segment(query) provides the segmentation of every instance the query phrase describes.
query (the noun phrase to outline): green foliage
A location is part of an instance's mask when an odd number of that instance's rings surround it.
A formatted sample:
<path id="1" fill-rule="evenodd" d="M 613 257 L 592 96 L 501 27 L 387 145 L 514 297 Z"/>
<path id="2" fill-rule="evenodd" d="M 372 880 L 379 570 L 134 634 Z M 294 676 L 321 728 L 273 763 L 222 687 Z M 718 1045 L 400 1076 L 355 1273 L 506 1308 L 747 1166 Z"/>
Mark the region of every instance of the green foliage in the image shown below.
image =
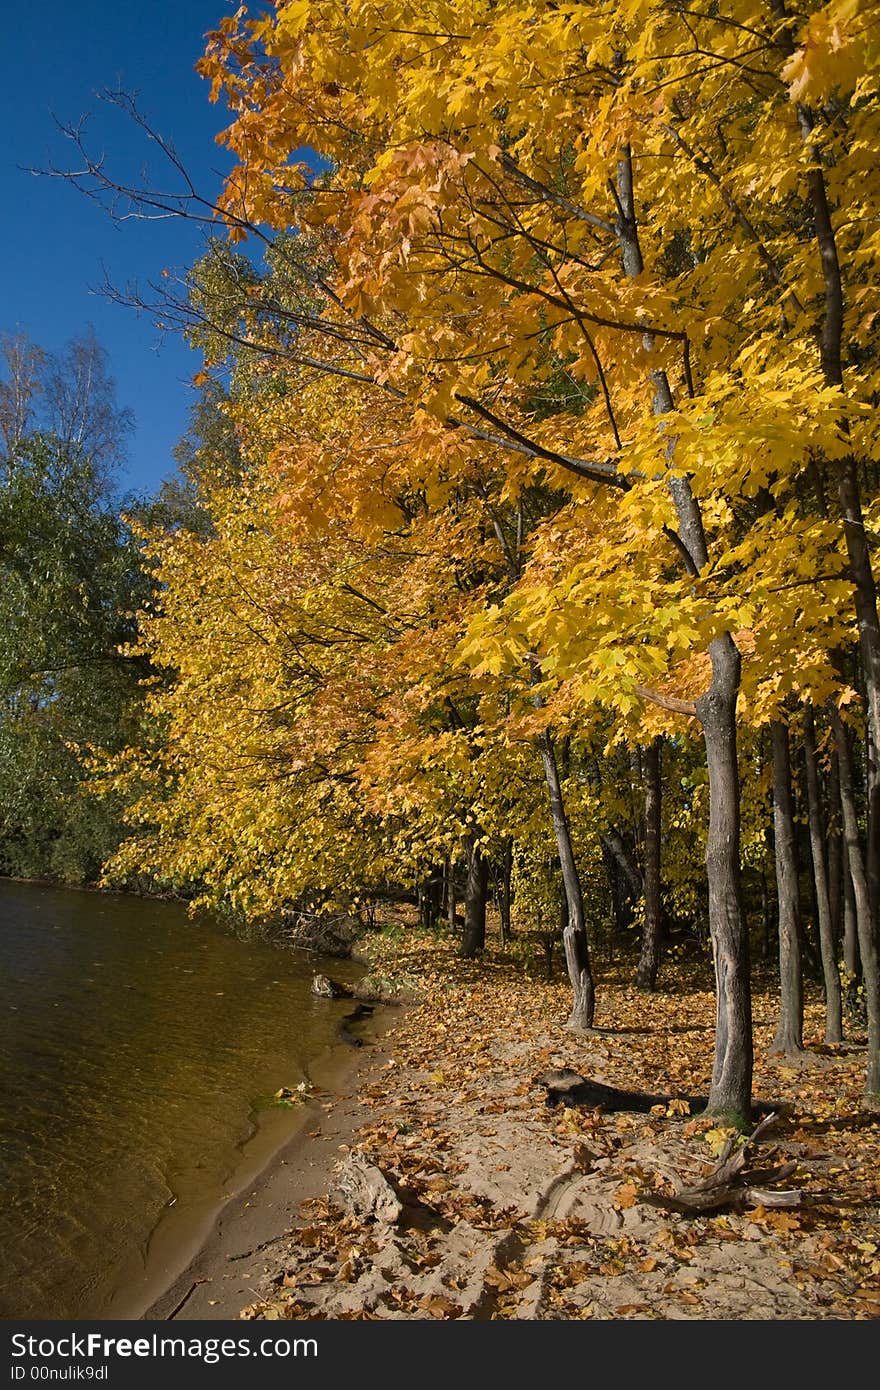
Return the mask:
<path id="1" fill-rule="evenodd" d="M 97 808 L 81 791 L 80 751 L 91 742 L 116 746 L 132 736 L 140 703 L 139 681 L 147 669 L 142 661 L 120 654 L 135 635 L 134 611 L 148 604 L 153 586 L 133 536 L 112 506 L 104 476 L 114 429 L 119 444 L 120 422 L 107 381 L 97 381 L 103 408 L 88 429 L 89 397 L 80 400 L 85 424 L 78 438 L 40 429 L 7 433 L 8 453 L 0 463 L 0 873 L 83 882 L 94 878 L 119 836 L 118 809 L 112 798 Z M 33 425 L 22 411 L 18 421 Z"/>

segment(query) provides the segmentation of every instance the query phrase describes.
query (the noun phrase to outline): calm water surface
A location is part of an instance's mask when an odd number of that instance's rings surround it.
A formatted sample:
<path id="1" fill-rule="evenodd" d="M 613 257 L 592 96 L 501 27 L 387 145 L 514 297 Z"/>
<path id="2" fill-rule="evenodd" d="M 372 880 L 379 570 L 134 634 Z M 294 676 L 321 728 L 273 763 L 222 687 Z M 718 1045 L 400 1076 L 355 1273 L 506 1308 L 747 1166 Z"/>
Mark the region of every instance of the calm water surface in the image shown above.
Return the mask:
<path id="1" fill-rule="evenodd" d="M 77 1318 L 134 1315 L 129 1305 L 148 1266 L 157 1228 L 166 1245 L 169 1221 L 191 1231 L 217 1208 L 249 1153 L 280 1145 L 302 1122 L 301 1112 L 266 1108 L 265 1101 L 281 1086 L 295 1087 L 332 1045 L 345 1004 L 312 997 L 309 984 L 316 969 L 352 980 L 358 967 L 240 941 L 208 922 L 193 923 L 178 903 L 67 891 L 0 881 L 0 1316 L 7 1318 Z"/>

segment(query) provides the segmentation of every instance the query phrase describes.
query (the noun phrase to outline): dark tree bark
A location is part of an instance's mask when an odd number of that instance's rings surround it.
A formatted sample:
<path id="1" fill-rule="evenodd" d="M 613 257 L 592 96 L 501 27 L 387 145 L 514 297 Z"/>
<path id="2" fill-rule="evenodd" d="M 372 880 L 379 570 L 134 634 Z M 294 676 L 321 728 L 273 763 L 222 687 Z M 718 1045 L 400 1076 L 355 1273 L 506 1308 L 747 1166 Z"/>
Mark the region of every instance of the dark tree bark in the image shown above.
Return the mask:
<path id="1" fill-rule="evenodd" d="M 615 826 L 606 832 L 604 837 L 611 853 L 619 867 L 624 877 L 628 894 L 632 898 L 637 898 L 641 895 L 643 888 L 642 876 L 634 859 L 628 849 L 621 833 Z"/>
<path id="2" fill-rule="evenodd" d="M 488 865 L 479 847 L 472 841 L 468 844 L 466 889 L 465 900 L 465 922 L 461 953 L 464 958 L 474 958 L 485 949 L 486 925 L 486 910 L 488 890 Z"/>
<path id="3" fill-rule="evenodd" d="M 611 894 L 615 929 L 618 934 L 624 934 L 632 923 L 634 914 L 633 905 L 642 894 L 642 878 L 635 863 L 628 851 L 622 835 L 615 826 L 601 833 L 599 837 Z"/>
<path id="4" fill-rule="evenodd" d="M 839 506 L 854 592 L 854 603 L 858 623 L 859 645 L 866 694 L 868 735 L 866 884 L 875 916 L 880 908 L 880 621 L 871 557 L 862 512 L 857 459 L 851 454 L 836 464 Z M 809 156 L 805 178 L 823 286 L 823 300 L 819 339 L 821 369 L 826 383 L 844 392 L 843 339 L 845 320 L 844 285 L 821 153 L 814 139 L 815 117 L 809 106 L 800 102 L 796 109 L 801 134 Z M 771 0 L 772 10 L 781 23 L 775 40 L 788 57 L 796 51 L 795 19 L 787 13 L 784 0 Z"/>
<path id="5" fill-rule="evenodd" d="M 845 976 L 844 1002 L 847 1016 L 852 1022 L 858 1015 L 858 995 L 861 972 L 855 909 L 855 897 L 850 873 L 845 863 L 843 884 L 844 892 L 843 917 L 843 959 Z"/>
<path id="6" fill-rule="evenodd" d="M 876 588 L 861 505 L 858 463 L 852 454 L 837 465 L 838 495 L 857 615 L 861 663 L 865 683 L 868 734 L 866 862 L 862 866 L 864 882 L 857 877 L 858 869 L 853 869 L 853 851 L 858 849 L 857 826 L 848 826 L 847 801 L 853 810 L 851 768 L 848 773 L 849 793 L 844 790 L 845 778 L 841 740 L 837 740 L 845 837 L 851 867 L 868 1022 L 868 1062 L 865 1093 L 873 1101 L 880 1101 L 880 976 L 878 972 L 877 922 L 880 911 L 880 620 L 878 616 Z M 821 328 L 820 355 L 824 379 L 830 385 L 845 390 L 843 371 L 844 294 L 837 245 L 820 154 L 812 140 L 814 121 L 808 106 L 797 106 L 802 133 L 811 155 L 806 177 L 824 286 L 824 314 Z M 835 738 L 840 724 L 839 714 L 834 708 Z M 793 44 L 791 33 L 786 28 L 783 41 Z"/>
<path id="7" fill-rule="evenodd" d="M 880 1102 L 880 965 L 874 920 L 872 914 L 866 873 L 861 850 L 852 781 L 851 755 L 845 729 L 836 707 L 830 704 L 829 715 L 837 748 L 844 837 L 853 890 L 856 924 L 862 972 L 865 988 L 868 1032 L 868 1048 L 866 1094 L 873 1101 Z"/>
<path id="8" fill-rule="evenodd" d="M 439 920 L 442 908 L 442 900 L 444 881 L 444 875 L 442 869 L 436 869 L 426 881 L 419 887 L 420 907 L 423 923 L 427 931 L 435 928 Z"/>
<path id="9" fill-rule="evenodd" d="M 619 931 L 625 931 L 633 922 L 634 906 L 643 893 L 643 881 L 641 872 L 618 827 L 611 827 L 600 836 L 612 891 L 616 926 Z"/>
<path id="10" fill-rule="evenodd" d="M 586 930 L 582 892 L 567 820 L 553 741 L 549 732 L 545 730 L 538 741 L 550 802 L 551 814 L 562 873 L 567 909 L 567 918 L 563 933 L 563 942 L 569 978 L 573 993 L 573 1006 L 567 1025 L 572 1030 L 587 1031 L 592 1028 L 595 1008 L 595 995 Z"/>
<path id="11" fill-rule="evenodd" d="M 762 869 L 761 876 L 761 887 L 762 957 L 765 961 L 769 961 L 771 955 L 772 929 L 770 906 L 770 898 L 766 875 Z"/>
<path id="12" fill-rule="evenodd" d="M 832 938 L 837 953 L 843 932 L 844 896 L 844 861 L 842 836 L 840 830 L 840 800 L 837 759 L 836 752 L 832 752 L 825 790 L 825 841 L 828 847 L 828 888 Z"/>
<path id="13" fill-rule="evenodd" d="M 446 860 L 445 871 L 445 906 L 449 931 L 454 934 L 457 930 L 455 870 L 455 858 L 451 856 Z"/>
<path id="14" fill-rule="evenodd" d="M 780 978 L 780 1012 L 776 1033 L 770 1048 L 770 1053 L 793 1054 L 803 1050 L 803 988 L 799 925 L 799 903 L 788 728 L 778 719 L 771 726 L 773 757 L 773 790 L 775 857 L 777 889 Z"/>
<path id="15" fill-rule="evenodd" d="M 650 991 L 656 988 L 660 957 L 661 933 L 661 755 L 662 739 L 658 737 L 645 749 L 643 761 L 645 804 L 644 895 L 644 919 L 637 982 L 638 987 Z"/>
<path id="16" fill-rule="evenodd" d="M 624 934 L 632 919 L 629 898 L 624 886 L 622 872 L 610 846 L 606 835 L 602 833 L 599 838 L 610 894 L 613 924 L 609 942 L 610 948 L 613 952 L 615 936 L 620 936 Z"/>
<path id="17" fill-rule="evenodd" d="M 512 874 L 513 866 L 513 841 L 510 836 L 505 841 L 504 852 L 501 865 L 501 877 L 499 897 L 499 908 L 502 943 L 506 943 L 511 935 Z"/>
<path id="18" fill-rule="evenodd" d="M 822 808 L 817 763 L 813 710 L 808 706 L 805 711 L 803 739 L 806 781 L 808 819 L 820 947 L 826 1004 L 825 1041 L 833 1043 L 842 1041 L 842 996 L 831 913 L 830 894 L 825 849 L 826 837 L 823 833 Z"/>

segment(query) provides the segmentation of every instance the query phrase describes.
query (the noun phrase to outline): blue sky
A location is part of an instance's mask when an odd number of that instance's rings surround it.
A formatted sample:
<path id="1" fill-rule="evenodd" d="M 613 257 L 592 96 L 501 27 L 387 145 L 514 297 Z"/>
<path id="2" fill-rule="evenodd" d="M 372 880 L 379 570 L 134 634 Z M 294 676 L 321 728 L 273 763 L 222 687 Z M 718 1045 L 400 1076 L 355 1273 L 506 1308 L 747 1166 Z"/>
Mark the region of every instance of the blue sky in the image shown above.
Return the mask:
<path id="1" fill-rule="evenodd" d="M 90 111 L 90 146 L 105 153 L 108 167 L 124 177 L 161 170 L 148 142 L 122 117 L 96 100 L 98 90 L 120 86 L 138 95 L 139 106 L 155 128 L 172 141 L 201 186 L 214 193 L 230 160 L 213 139 L 225 123 L 223 109 L 208 102 L 208 85 L 192 70 L 204 47 L 204 34 L 236 7 L 235 0 L 44 0 L 18 8 L 6 28 L 0 100 L 0 332 L 22 331 L 51 351 L 91 324 L 109 353 L 120 404 L 131 407 L 137 419 L 126 468 L 119 480 L 121 490 L 150 491 L 175 468 L 171 450 L 184 431 L 200 359 L 177 338 L 162 334 L 147 317 L 95 294 L 105 275 L 120 285 L 159 279 L 163 268 L 188 265 L 198 254 L 200 240 L 193 229 L 178 221 L 114 225 L 106 214 L 64 181 L 34 177 L 26 167 L 68 166 L 74 154 L 52 118 L 71 124 Z"/>

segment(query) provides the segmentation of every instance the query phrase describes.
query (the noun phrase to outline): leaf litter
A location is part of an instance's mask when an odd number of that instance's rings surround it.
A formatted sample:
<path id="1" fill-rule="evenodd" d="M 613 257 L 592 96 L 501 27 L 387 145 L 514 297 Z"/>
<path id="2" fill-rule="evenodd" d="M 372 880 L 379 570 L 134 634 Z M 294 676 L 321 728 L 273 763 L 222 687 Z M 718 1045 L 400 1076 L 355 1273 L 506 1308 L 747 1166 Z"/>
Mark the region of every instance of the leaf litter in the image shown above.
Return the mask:
<path id="1" fill-rule="evenodd" d="M 789 1172 L 799 1195 L 796 1207 L 777 1210 L 773 1191 L 747 1208 L 734 1198 L 725 1210 L 694 1214 L 663 1206 L 684 1189 L 703 1191 L 722 1158 L 744 1141 L 735 1132 L 691 1111 L 677 1093 L 706 1092 L 712 1057 L 713 996 L 673 962 L 665 967 L 662 991 L 648 996 L 629 985 L 622 962 L 604 969 L 596 1030 L 583 1036 L 565 1030 L 567 985 L 531 978 L 518 961 L 491 949 L 476 963 L 459 960 L 454 941 L 412 932 L 402 940 L 375 939 L 370 953 L 405 979 L 416 998 L 368 1063 L 358 1098 L 368 1116 L 342 1151 L 324 1197 L 304 1204 L 295 1224 L 265 1252 L 263 1274 L 241 1316 L 247 1319 L 422 1319 L 867 1319 L 880 1315 L 880 1120 L 862 1107 L 863 1045 L 826 1050 L 817 1042 L 801 1062 L 767 1057 L 775 1023 L 773 989 L 755 991 L 756 1097 L 772 1101 L 776 1114 L 749 1160 L 764 1172 Z M 537 1079 L 549 1067 L 568 1068 L 609 1086 L 667 1092 L 673 1098 L 645 1115 L 567 1105 L 551 1108 Z M 806 1035 L 821 1038 L 822 1012 L 819 999 L 807 1004 Z M 351 1176 L 352 1163 L 376 1185 L 359 1207 Z"/>

